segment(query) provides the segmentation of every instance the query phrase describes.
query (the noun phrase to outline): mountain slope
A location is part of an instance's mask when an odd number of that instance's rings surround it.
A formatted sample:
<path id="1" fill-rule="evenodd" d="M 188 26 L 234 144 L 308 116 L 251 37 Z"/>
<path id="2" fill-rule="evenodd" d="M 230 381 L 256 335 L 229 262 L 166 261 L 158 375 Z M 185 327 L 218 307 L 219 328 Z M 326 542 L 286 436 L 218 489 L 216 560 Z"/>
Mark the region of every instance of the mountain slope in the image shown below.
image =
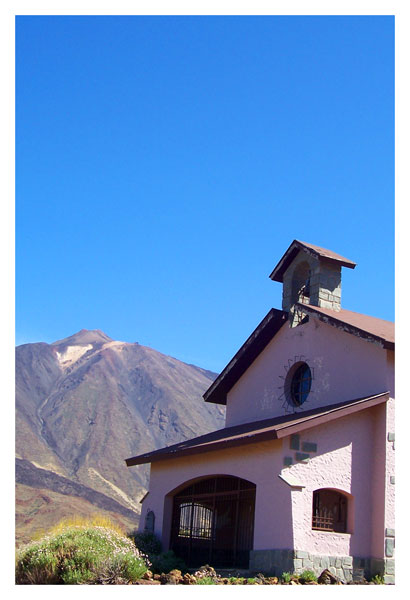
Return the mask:
<path id="1" fill-rule="evenodd" d="M 130 532 L 135 529 L 136 519 L 135 515 L 131 518 L 119 512 L 97 507 L 86 498 L 57 492 L 48 488 L 35 487 L 24 484 L 16 483 L 16 546 L 29 542 L 35 537 L 40 537 L 52 527 L 63 519 L 76 517 L 91 519 L 97 515 L 107 518 L 118 525 L 126 532 Z"/>
<path id="2" fill-rule="evenodd" d="M 135 514 L 140 510 L 139 501 L 147 489 L 148 473 L 146 466 L 127 468 L 123 459 L 224 427 L 224 408 L 202 402 L 202 395 L 212 382 L 216 374 L 182 362 L 146 347 L 112 340 L 102 332 L 83 330 L 74 335 L 51 344 L 27 344 L 16 348 L 16 453 L 17 457 L 105 495 Z"/>

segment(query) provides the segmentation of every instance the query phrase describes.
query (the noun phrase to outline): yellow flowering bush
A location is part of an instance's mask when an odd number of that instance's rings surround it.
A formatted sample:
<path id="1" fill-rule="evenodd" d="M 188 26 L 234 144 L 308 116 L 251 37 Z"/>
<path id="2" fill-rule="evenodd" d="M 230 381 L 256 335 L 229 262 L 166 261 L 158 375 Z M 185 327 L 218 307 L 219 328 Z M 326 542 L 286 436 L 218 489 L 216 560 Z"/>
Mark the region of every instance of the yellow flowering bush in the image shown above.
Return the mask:
<path id="1" fill-rule="evenodd" d="M 16 562 L 16 584 L 117 584 L 133 582 L 142 577 L 150 565 L 148 558 L 138 550 L 132 540 L 127 537 L 119 530 L 106 525 L 95 525 L 85 522 L 81 524 L 64 524 L 57 527 L 41 539 L 24 546 L 17 551 Z"/>

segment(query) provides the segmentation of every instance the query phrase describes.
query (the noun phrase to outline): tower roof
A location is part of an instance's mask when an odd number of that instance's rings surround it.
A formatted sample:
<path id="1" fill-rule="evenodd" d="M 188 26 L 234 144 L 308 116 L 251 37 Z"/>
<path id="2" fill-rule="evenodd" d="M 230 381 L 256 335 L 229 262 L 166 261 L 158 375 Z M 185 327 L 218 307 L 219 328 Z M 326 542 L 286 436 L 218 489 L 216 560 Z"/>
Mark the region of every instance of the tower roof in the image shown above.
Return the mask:
<path id="1" fill-rule="evenodd" d="M 314 256 L 323 258 L 349 268 L 354 269 L 356 264 L 348 259 L 330 250 L 298 240 L 294 240 L 280 260 L 272 272 L 269 277 L 274 281 L 283 282 L 283 274 L 300 250 L 302 250 Z"/>

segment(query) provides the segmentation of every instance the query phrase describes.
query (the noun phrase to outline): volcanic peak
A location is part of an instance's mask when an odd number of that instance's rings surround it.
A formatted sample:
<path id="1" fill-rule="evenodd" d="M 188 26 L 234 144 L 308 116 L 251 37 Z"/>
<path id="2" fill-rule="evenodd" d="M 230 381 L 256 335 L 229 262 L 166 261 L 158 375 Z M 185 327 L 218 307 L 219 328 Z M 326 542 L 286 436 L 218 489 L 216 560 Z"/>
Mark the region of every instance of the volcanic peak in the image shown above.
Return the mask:
<path id="1" fill-rule="evenodd" d="M 113 340 L 103 332 L 98 329 L 90 330 L 82 329 L 73 335 L 63 339 L 55 341 L 51 344 L 54 346 L 73 346 L 93 344 L 99 344 L 103 343 L 112 342 Z"/>

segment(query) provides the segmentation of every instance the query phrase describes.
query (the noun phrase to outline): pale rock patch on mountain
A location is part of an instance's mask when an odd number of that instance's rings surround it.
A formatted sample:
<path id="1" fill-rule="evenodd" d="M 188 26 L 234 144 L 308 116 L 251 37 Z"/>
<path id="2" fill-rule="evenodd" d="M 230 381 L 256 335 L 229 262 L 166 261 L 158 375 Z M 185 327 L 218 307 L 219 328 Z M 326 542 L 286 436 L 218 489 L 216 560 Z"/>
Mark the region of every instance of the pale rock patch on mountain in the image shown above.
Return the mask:
<path id="1" fill-rule="evenodd" d="M 119 488 L 109 481 L 102 476 L 99 472 L 92 468 L 88 469 L 90 477 L 90 480 L 92 480 L 96 477 L 100 478 L 103 482 L 113 490 L 117 497 L 130 507 L 137 512 L 140 512 L 141 506 L 136 503 Z"/>
<path id="2" fill-rule="evenodd" d="M 59 362 L 62 367 L 66 367 L 71 365 L 79 359 L 83 355 L 94 347 L 90 344 L 83 346 L 67 346 L 62 353 L 56 351 L 56 355 Z"/>
<path id="3" fill-rule="evenodd" d="M 29 461 L 32 465 L 38 469 L 43 469 L 43 470 L 51 472 L 64 477 L 66 475 L 64 471 L 61 469 L 56 468 L 54 464 L 53 463 L 49 464 L 44 464 L 42 465 L 38 463 L 33 460 L 32 460 L 30 461 Z M 15 457 L 16 459 L 25 460 L 27 460 L 23 457 L 16 453 Z"/>

